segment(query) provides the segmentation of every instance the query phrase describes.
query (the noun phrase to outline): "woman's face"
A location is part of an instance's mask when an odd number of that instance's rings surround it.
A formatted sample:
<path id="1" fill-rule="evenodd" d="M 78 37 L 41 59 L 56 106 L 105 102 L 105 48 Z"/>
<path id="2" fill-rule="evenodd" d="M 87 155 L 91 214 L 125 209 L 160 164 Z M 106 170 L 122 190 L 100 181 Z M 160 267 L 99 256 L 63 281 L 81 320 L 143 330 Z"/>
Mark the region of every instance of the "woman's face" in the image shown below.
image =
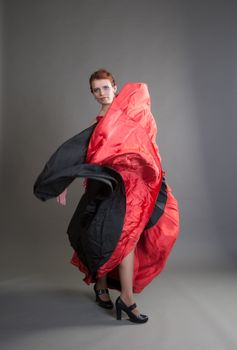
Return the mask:
<path id="1" fill-rule="evenodd" d="M 107 105 L 111 104 L 115 96 L 116 90 L 117 90 L 117 86 L 112 86 L 111 81 L 108 79 L 97 79 L 92 81 L 92 92 L 96 100 L 102 105 Z"/>

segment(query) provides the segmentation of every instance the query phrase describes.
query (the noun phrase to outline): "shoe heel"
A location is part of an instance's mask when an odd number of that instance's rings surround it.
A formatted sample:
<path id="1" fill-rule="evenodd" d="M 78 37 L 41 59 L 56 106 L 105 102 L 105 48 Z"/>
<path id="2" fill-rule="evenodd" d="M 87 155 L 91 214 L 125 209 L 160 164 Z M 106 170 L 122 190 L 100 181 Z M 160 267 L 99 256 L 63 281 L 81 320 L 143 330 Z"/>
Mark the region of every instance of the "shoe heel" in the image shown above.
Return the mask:
<path id="1" fill-rule="evenodd" d="M 116 305 L 116 312 L 117 320 L 121 320 L 121 314 L 122 312 L 119 306 Z"/>

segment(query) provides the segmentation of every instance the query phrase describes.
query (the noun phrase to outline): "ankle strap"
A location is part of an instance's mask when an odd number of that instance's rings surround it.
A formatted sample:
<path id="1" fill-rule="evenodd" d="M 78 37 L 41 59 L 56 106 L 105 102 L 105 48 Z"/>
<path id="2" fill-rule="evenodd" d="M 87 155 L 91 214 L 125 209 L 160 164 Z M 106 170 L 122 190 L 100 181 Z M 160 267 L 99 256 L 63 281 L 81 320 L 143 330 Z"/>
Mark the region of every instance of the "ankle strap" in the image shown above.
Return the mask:
<path id="1" fill-rule="evenodd" d="M 127 308 L 132 311 L 134 309 L 137 307 L 136 303 L 132 304 L 132 305 Z"/>
<path id="2" fill-rule="evenodd" d="M 106 294 L 110 293 L 109 292 L 107 288 L 103 288 L 105 289 L 96 289 L 96 293 L 99 295 Z"/>

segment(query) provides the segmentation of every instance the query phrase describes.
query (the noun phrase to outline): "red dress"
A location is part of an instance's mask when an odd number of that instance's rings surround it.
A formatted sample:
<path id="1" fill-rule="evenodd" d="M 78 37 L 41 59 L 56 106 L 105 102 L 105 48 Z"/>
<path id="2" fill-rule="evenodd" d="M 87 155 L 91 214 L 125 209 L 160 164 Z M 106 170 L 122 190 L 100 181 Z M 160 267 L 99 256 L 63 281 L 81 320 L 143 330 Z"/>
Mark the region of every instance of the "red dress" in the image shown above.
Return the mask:
<path id="1" fill-rule="evenodd" d="M 97 278 L 107 274 L 108 286 L 112 288 L 120 289 L 119 282 L 118 266 L 124 257 L 135 248 L 134 264 L 133 289 L 135 293 L 141 292 L 148 283 L 161 272 L 164 266 L 179 233 L 179 214 L 177 201 L 173 195 L 169 186 L 167 184 L 167 198 L 163 213 L 155 225 L 146 229 L 147 223 L 152 213 L 161 188 L 162 179 L 164 175 L 161 164 L 161 159 L 156 142 L 156 125 L 150 109 L 150 98 L 146 83 L 127 83 L 114 100 L 107 113 L 104 117 L 97 116 L 98 123 L 91 137 L 87 152 L 86 162 L 90 164 L 98 164 L 108 166 L 115 170 L 123 177 L 126 193 L 126 211 L 123 228 L 118 242 L 108 261 L 97 270 Z M 79 268 L 85 275 L 84 280 L 87 284 L 95 282 L 89 270 L 74 251 L 71 263 Z M 118 281 L 117 287 L 110 283 L 110 279 Z"/>

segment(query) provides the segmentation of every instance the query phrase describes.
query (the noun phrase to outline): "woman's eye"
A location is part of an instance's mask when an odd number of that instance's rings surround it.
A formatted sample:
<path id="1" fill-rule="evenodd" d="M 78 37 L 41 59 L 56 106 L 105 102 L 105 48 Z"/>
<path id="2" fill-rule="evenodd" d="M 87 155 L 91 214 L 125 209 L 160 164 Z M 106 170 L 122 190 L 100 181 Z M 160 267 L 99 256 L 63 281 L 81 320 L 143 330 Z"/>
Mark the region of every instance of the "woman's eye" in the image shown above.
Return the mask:
<path id="1" fill-rule="evenodd" d="M 97 88 L 96 87 L 93 91 L 94 93 L 98 93 L 99 89 Z"/>
<path id="2" fill-rule="evenodd" d="M 107 90 L 108 88 L 109 90 L 109 86 L 104 86 L 103 88 Z"/>

